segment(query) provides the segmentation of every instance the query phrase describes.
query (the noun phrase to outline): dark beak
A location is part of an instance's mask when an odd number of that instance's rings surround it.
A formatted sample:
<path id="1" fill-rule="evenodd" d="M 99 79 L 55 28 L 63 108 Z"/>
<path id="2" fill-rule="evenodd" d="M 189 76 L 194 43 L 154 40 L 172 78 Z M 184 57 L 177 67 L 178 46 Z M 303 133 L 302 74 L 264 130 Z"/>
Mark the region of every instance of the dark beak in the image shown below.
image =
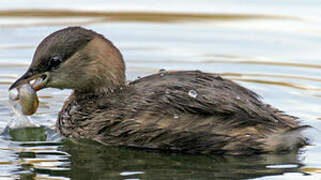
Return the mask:
<path id="1" fill-rule="evenodd" d="M 29 70 L 27 72 L 18 79 L 9 87 L 9 91 L 15 88 L 17 88 L 24 84 L 29 83 L 30 81 L 38 78 L 39 81 L 39 79 L 41 80 L 36 83 L 31 84 L 34 89 L 35 90 L 37 91 L 43 88 L 45 88 L 44 87 L 46 83 L 45 83 L 48 78 L 49 73 L 34 73 Z"/>
<path id="2" fill-rule="evenodd" d="M 10 86 L 9 91 L 15 88 L 19 87 L 24 84 L 29 82 L 30 81 L 32 76 L 33 76 L 33 73 L 29 71 L 28 71 L 24 74 L 18 79 Z"/>

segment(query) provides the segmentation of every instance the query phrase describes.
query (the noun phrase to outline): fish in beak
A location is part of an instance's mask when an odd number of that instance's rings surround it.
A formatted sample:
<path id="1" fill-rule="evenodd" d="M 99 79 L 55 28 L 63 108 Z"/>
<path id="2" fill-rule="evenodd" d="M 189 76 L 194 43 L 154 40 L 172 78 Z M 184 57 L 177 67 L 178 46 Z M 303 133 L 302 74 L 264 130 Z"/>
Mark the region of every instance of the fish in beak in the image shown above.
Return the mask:
<path id="1" fill-rule="evenodd" d="M 15 88 L 18 88 L 27 83 L 30 83 L 32 88 L 36 91 L 38 91 L 46 87 L 47 82 L 49 78 L 49 72 L 41 73 L 33 73 L 33 72 L 29 70 L 18 79 L 9 87 L 9 91 Z"/>
<path id="2" fill-rule="evenodd" d="M 37 73 L 33 74 L 32 71 L 27 71 L 27 72 L 14 82 L 9 88 L 9 95 L 13 94 L 15 94 L 11 92 L 17 89 L 18 93 L 16 97 L 15 95 L 13 99 L 10 95 L 10 101 L 15 101 L 19 103 L 21 107 L 21 112 L 25 115 L 31 115 L 35 113 L 39 105 L 39 101 L 36 92 L 46 87 L 46 83 L 49 76 L 49 72 L 43 73 Z"/>

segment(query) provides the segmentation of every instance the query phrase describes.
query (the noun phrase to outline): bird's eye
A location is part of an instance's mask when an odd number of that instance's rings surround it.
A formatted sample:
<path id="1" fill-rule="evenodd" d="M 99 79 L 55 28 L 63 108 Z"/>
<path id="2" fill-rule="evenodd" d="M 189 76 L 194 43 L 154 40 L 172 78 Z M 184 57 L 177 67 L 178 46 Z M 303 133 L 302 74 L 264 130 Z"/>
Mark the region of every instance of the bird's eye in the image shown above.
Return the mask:
<path id="1" fill-rule="evenodd" d="M 49 69 L 50 70 L 52 70 L 57 69 L 57 68 L 60 64 L 62 62 L 62 58 L 59 56 L 55 56 L 51 57 L 51 58 L 48 63 Z"/>

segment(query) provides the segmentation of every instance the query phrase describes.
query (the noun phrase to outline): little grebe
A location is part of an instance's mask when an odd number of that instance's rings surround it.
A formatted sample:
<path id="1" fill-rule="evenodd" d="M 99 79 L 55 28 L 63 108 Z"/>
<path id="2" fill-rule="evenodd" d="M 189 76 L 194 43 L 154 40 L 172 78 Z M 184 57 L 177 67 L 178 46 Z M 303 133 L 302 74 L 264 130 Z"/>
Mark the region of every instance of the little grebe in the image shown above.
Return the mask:
<path id="1" fill-rule="evenodd" d="M 101 34 L 79 27 L 69 27 L 53 33 L 44 39 L 37 48 L 30 66 L 26 73 L 13 84 L 10 89 L 16 88 L 35 79 L 41 78 L 41 83 L 34 89 L 39 90 L 45 88 L 73 89 L 73 92 L 63 106 L 56 124 L 57 131 L 63 136 L 75 139 L 90 139 L 108 145 L 191 153 L 203 153 L 242 154 L 263 153 L 295 150 L 307 144 L 307 140 L 299 133 L 305 126 L 299 126 L 296 117 L 290 116 L 275 108 L 262 102 L 256 93 L 241 86 L 230 80 L 225 79 L 216 74 L 193 71 L 162 72 L 135 80 L 127 84 L 125 77 L 125 65 L 121 54 L 117 48 Z"/>

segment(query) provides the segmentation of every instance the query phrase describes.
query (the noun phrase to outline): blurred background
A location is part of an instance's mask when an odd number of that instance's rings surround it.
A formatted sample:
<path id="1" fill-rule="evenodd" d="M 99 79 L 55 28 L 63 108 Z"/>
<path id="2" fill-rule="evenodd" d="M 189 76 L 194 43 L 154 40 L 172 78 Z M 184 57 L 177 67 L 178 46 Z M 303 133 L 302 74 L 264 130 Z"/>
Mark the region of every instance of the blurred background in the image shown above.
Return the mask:
<path id="1" fill-rule="evenodd" d="M 321 173 L 321 111 L 321 1 L 311 0 L 271 0 L 267 1 L 241 0 L 220 1 L 216 0 L 167 0 L 159 1 L 137 0 L 133 1 L 95 0 L 46 1 L 42 0 L 0 0 L 0 130 L 4 131 L 0 139 L 0 179 L 215 179 L 321 179 Z M 39 93 L 41 103 L 37 113 L 30 118 L 43 126 L 39 128 L 25 128 L 6 132 L 7 123 L 16 120 L 8 104 L 8 86 L 25 71 L 31 61 L 35 49 L 42 39 L 51 33 L 67 26 L 82 26 L 96 31 L 107 37 L 121 50 L 127 65 L 127 79 L 133 80 L 140 76 L 156 73 L 159 69 L 174 70 L 200 70 L 208 72 L 219 73 L 226 78 L 231 79 L 260 94 L 266 102 L 292 115 L 298 116 L 303 124 L 307 124 L 315 127 L 304 133 L 312 140 L 312 144 L 298 153 L 244 157 L 206 156 L 188 156 L 180 154 L 172 154 L 138 151 L 125 149 L 109 148 L 87 142 L 76 143 L 55 139 L 54 127 L 57 115 L 70 90 L 45 89 Z"/>

